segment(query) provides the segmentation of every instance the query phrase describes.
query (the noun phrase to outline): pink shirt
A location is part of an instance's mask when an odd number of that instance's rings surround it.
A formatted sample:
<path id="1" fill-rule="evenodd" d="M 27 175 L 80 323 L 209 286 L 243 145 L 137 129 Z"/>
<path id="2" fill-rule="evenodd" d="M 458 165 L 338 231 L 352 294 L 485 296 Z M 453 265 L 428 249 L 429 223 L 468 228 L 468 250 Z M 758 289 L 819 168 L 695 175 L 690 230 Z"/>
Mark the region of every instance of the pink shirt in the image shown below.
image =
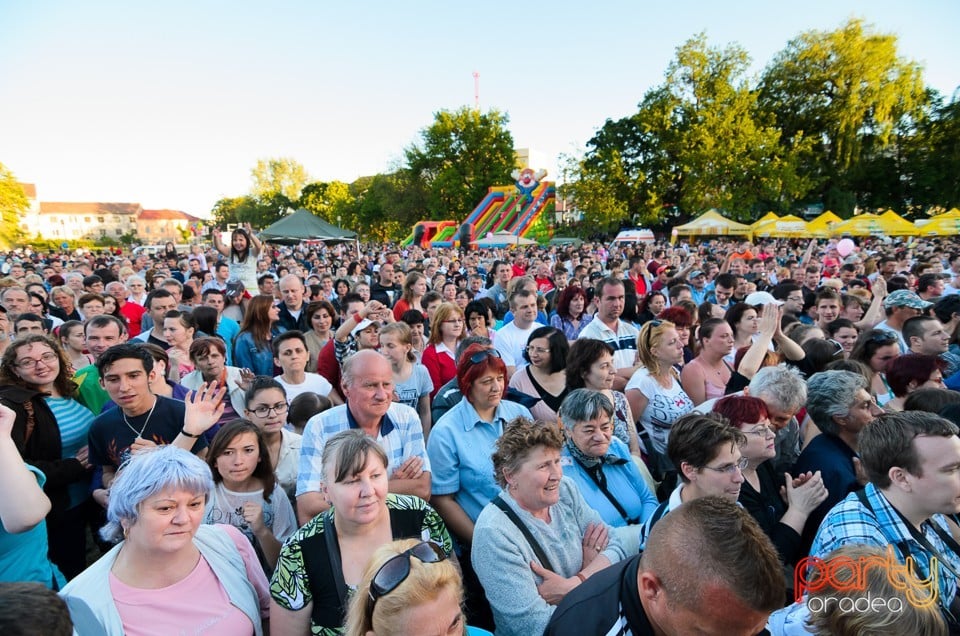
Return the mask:
<path id="1" fill-rule="evenodd" d="M 254 635 L 254 628 L 249 619 L 240 609 L 230 603 L 229 598 L 205 559 L 201 556 L 194 570 L 181 581 L 162 589 L 143 589 L 131 587 L 122 582 L 111 573 L 109 577 L 110 590 L 127 636 L 185 634 L 202 634 L 206 636 Z M 248 576 L 259 597 L 262 617 L 268 617 L 269 603 L 268 583 L 251 544 L 236 528 L 221 525 L 230 535 L 244 560 Z"/>

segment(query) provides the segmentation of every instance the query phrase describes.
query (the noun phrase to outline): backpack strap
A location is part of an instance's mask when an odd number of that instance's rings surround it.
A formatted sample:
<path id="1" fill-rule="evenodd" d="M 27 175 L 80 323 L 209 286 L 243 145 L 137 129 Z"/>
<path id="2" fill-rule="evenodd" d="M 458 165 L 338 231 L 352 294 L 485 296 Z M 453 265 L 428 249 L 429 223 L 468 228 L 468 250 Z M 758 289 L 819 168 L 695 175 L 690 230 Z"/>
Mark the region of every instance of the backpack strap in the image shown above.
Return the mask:
<path id="1" fill-rule="evenodd" d="M 324 539 L 329 560 L 331 567 L 331 577 L 337 592 L 340 602 L 341 607 L 345 613 L 348 606 L 348 591 L 343 574 L 342 561 L 336 534 L 332 509 L 328 509 L 324 514 L 323 519 L 324 524 L 323 529 Z"/>
<path id="2" fill-rule="evenodd" d="M 537 558 L 545 569 L 556 572 L 539 543 L 530 532 L 526 525 L 516 512 L 499 496 L 492 499 L 491 503 L 500 509 L 521 532 L 533 550 Z"/>

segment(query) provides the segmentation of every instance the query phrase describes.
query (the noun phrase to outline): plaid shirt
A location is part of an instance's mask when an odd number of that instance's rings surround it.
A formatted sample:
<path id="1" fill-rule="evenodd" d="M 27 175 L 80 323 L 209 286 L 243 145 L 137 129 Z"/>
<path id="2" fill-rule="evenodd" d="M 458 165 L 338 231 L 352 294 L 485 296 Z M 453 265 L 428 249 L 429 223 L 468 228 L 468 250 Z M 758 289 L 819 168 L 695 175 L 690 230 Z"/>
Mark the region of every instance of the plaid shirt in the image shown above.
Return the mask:
<path id="1" fill-rule="evenodd" d="M 322 455 L 326 440 L 337 433 L 359 427 L 346 405 L 341 405 L 314 416 L 306 424 L 302 440 L 296 495 L 319 491 L 322 481 Z M 410 407 L 397 403 L 391 403 L 386 414 L 382 419 L 376 440 L 388 456 L 387 472 L 391 476 L 409 457 L 420 457 L 423 462 L 423 473 L 431 472 L 430 461 L 426 452 L 421 423 L 418 413 Z"/>
<path id="2" fill-rule="evenodd" d="M 812 545 L 810 556 L 824 558 L 835 549 L 850 544 L 863 544 L 884 548 L 891 544 L 902 562 L 906 555 L 912 557 L 916 573 L 922 580 L 929 576 L 931 555 L 911 534 L 902 518 L 877 488 L 871 483 L 865 487 L 865 494 L 874 512 L 867 510 L 860 501 L 856 493 L 851 493 L 831 510 L 822 522 Z M 943 515 L 936 514 L 921 525 L 924 536 L 939 553 L 939 558 L 945 558 L 954 572 L 960 572 L 960 556 L 945 546 L 930 524 L 935 523 L 949 532 Z M 939 564 L 939 598 L 942 606 L 947 607 L 957 591 L 957 580 L 945 566 Z"/>

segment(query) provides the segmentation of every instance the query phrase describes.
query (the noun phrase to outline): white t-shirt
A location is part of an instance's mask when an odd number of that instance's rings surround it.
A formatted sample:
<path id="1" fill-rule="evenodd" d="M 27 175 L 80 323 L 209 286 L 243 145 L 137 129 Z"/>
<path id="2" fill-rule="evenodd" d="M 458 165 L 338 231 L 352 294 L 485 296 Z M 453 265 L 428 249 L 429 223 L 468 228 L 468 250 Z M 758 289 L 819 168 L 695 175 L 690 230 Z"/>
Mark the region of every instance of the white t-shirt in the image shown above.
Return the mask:
<path id="1" fill-rule="evenodd" d="M 526 329 L 519 329 L 512 320 L 498 330 L 494 348 L 499 352 L 504 363 L 509 367 L 521 368 L 527 364 L 522 355 L 532 332 L 546 325 L 536 322 Z"/>
<path id="2" fill-rule="evenodd" d="M 253 531 L 242 515 L 243 503 L 250 502 L 260 504 L 263 510 L 264 525 L 270 528 L 277 540 L 282 543 L 297 530 L 298 526 L 293 508 L 284 490 L 278 484 L 271 495 L 269 503 L 264 500 L 262 489 L 249 492 L 237 492 L 228 490 L 222 482 L 216 485 L 207 504 L 203 523 L 212 524 L 222 523 L 236 527 L 253 542 Z"/>
<path id="3" fill-rule="evenodd" d="M 318 374 L 307 372 L 303 383 L 299 384 L 292 384 L 285 381 L 281 375 L 275 377 L 275 380 L 285 388 L 288 405 L 296 397 L 302 393 L 313 392 L 323 396 L 328 396 L 333 386 L 324 377 Z"/>
<path id="4" fill-rule="evenodd" d="M 625 393 L 633 388 L 638 390 L 649 400 L 645 409 L 641 414 L 634 414 L 650 438 L 655 450 L 665 456 L 670 428 L 676 420 L 694 409 L 694 404 L 682 387 L 679 381 L 671 374 L 671 388 L 663 388 L 646 368 L 640 368 L 632 376 L 624 389 Z"/>

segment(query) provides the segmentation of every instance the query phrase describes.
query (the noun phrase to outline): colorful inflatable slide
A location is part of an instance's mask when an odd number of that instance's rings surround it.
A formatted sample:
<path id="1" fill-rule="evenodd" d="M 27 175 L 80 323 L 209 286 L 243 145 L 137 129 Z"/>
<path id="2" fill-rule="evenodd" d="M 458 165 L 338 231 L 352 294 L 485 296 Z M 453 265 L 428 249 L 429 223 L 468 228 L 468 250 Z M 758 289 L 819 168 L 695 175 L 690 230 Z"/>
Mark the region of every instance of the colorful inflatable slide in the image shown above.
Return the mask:
<path id="1" fill-rule="evenodd" d="M 542 180 L 546 173 L 545 169 L 535 172 L 528 168 L 515 171 L 512 176 L 517 180 L 514 185 L 489 187 L 487 194 L 460 225 L 455 221 L 421 221 L 415 225 L 412 232 L 402 244 L 409 245 L 416 243 L 424 247 L 448 247 L 465 242 L 471 243 L 495 233 L 524 237 L 544 242 L 550 239 L 550 230 L 545 221 L 549 216 L 543 213 L 552 211 L 555 204 L 555 183 Z"/>

